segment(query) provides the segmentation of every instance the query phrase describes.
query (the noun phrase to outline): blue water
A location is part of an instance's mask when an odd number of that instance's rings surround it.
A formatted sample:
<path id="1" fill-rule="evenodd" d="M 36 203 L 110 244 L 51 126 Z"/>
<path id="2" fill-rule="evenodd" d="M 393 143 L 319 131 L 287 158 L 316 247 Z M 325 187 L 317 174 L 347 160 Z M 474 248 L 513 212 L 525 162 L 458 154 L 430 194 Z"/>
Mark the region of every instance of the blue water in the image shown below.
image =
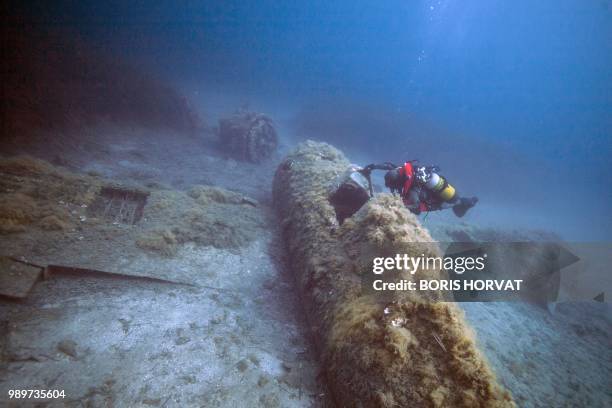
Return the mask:
<path id="1" fill-rule="evenodd" d="M 252 108 L 264 110 L 283 121 L 284 136 L 294 140 L 308 137 L 333 142 L 359 161 L 418 160 L 437 164 L 462 192 L 481 197 L 480 209 L 473 209 L 472 221 L 551 229 L 571 240 L 612 240 L 612 218 L 608 212 L 612 205 L 612 28 L 611 1 L 594 0 L 487 1 L 467 0 L 361 2 L 357 1 L 240 1 L 208 2 L 124 2 L 82 2 L 60 6 L 40 5 L 36 13 L 42 23 L 71 29 L 97 48 L 120 54 L 174 82 L 203 105 L 215 106 L 206 96 L 228 97 L 228 105 L 247 101 Z"/>

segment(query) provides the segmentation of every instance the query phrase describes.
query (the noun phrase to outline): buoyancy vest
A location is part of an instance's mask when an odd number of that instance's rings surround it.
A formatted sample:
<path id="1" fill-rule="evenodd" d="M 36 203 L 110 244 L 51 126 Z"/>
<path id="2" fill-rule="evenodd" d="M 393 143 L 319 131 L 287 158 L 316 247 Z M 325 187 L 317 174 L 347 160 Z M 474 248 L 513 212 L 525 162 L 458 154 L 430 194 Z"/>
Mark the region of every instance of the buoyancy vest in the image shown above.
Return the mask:
<path id="1" fill-rule="evenodd" d="M 406 197 L 409 191 L 412 186 L 414 179 L 414 171 L 413 166 L 411 162 L 406 162 L 400 169 L 400 176 L 404 177 L 404 184 L 401 193 L 402 197 Z"/>
<path id="2" fill-rule="evenodd" d="M 402 200 L 406 206 L 410 206 L 415 204 L 410 201 L 410 197 L 409 192 L 413 185 L 414 181 L 414 170 L 413 166 L 411 162 L 405 162 L 403 166 L 400 169 L 400 175 L 404 177 L 404 184 L 401 192 Z M 419 211 L 429 211 L 428 204 L 420 200 L 419 205 Z"/>

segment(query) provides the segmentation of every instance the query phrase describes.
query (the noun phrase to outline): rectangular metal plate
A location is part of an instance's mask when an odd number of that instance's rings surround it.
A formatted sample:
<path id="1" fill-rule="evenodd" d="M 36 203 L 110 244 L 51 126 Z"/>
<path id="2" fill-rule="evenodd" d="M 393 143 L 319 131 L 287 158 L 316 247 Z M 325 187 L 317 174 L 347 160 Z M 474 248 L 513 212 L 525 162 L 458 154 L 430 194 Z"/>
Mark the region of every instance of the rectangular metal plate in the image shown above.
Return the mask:
<path id="1" fill-rule="evenodd" d="M 0 257 L 0 296 L 5 296 L 15 298 L 22 298 L 26 297 L 35 283 L 39 278 L 42 272 L 42 268 L 28 265 L 27 264 L 15 261 L 7 257 Z"/>

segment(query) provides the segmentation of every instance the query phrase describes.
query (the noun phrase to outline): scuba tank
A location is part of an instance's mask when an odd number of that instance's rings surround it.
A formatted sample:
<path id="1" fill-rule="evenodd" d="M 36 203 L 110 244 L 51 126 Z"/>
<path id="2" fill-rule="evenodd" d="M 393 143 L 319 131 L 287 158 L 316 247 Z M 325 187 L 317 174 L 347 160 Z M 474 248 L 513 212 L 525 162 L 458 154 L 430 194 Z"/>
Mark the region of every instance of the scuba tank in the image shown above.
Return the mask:
<path id="1" fill-rule="evenodd" d="M 441 200 L 447 202 L 452 202 L 456 197 L 456 191 L 454 187 L 448 183 L 448 181 L 442 176 L 438 174 L 439 168 L 436 166 L 424 167 L 426 166 L 417 166 L 415 173 L 415 177 L 421 185 L 431 192 L 435 196 Z"/>

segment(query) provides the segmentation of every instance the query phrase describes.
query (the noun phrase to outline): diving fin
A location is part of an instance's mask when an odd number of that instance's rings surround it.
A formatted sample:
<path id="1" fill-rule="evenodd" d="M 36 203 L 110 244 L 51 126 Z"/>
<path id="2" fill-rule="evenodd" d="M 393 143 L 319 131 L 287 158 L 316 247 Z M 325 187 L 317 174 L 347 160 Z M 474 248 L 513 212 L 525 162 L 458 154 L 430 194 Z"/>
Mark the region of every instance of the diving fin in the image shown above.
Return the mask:
<path id="1" fill-rule="evenodd" d="M 473 207 L 478 201 L 478 197 L 473 197 L 469 198 L 461 198 L 459 203 L 455 205 L 452 207 L 454 214 L 458 217 L 463 217 L 469 209 Z"/>

